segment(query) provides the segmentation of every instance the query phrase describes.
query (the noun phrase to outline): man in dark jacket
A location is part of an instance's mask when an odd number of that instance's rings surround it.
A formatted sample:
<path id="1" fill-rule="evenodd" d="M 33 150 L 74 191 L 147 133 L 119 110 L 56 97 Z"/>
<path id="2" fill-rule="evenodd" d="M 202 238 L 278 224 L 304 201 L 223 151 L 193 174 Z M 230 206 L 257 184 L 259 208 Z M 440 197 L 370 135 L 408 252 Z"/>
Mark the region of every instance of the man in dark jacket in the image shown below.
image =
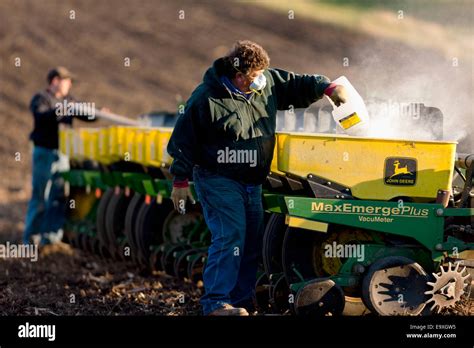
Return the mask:
<path id="1" fill-rule="evenodd" d="M 194 200 L 187 181 L 193 179 L 197 195 L 202 206 L 206 222 L 212 234 L 204 276 L 205 295 L 201 299 L 204 315 L 248 315 L 248 310 L 254 310 L 254 290 L 264 228 L 261 186 L 269 172 L 275 144 L 276 111 L 294 108 L 305 108 L 322 97 L 325 93 L 338 105 L 346 99 L 344 87 L 331 84 L 327 77 L 320 75 L 299 75 L 282 70 L 269 68 L 269 58 L 267 52 L 259 45 L 250 41 L 238 41 L 227 56 L 216 60 L 206 72 L 202 83 L 196 88 L 187 102 L 184 114 L 178 120 L 168 145 L 168 151 L 174 159 L 170 169 L 174 177 L 172 199 L 176 209 L 185 214 L 185 200 Z"/>
<path id="2" fill-rule="evenodd" d="M 49 71 L 47 76 L 48 88 L 34 95 L 29 106 L 34 118 L 34 128 L 29 137 L 34 145 L 32 167 L 32 197 L 28 205 L 23 239 L 23 243 L 28 244 L 32 235 L 41 234 L 43 244 L 48 242 L 47 235 L 57 233 L 64 221 L 64 202 L 62 198 L 63 188 L 59 173 L 54 173 L 55 169 L 59 165 L 58 142 L 59 123 L 71 127 L 75 117 L 85 121 L 94 121 L 95 117 L 89 111 L 87 115 L 70 114 L 68 110 L 74 109 L 68 107 L 74 100 L 69 94 L 72 83 L 73 76 L 65 67 L 58 67 Z"/>

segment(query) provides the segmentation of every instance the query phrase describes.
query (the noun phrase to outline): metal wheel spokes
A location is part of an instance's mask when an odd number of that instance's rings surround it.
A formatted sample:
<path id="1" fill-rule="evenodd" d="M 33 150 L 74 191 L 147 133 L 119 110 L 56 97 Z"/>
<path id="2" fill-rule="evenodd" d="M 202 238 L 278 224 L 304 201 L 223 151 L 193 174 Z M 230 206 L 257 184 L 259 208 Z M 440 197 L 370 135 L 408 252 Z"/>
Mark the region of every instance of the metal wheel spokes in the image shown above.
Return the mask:
<path id="1" fill-rule="evenodd" d="M 470 293 L 471 279 L 466 267 L 460 268 L 460 263 L 456 262 L 453 266 L 450 262 L 445 270 L 442 266 L 439 274 L 433 273 L 435 280 L 427 284 L 432 288 L 424 293 L 430 297 L 426 304 L 432 304 L 430 310 L 437 310 L 438 314 L 443 308 L 451 308 L 462 299 L 463 296 Z"/>
<path id="2" fill-rule="evenodd" d="M 425 307 L 427 284 L 427 275 L 423 268 L 417 263 L 407 258 L 406 257 L 385 257 L 372 264 L 367 275 L 364 277 L 363 294 L 367 306 L 373 311 L 381 315 L 419 315 Z"/>

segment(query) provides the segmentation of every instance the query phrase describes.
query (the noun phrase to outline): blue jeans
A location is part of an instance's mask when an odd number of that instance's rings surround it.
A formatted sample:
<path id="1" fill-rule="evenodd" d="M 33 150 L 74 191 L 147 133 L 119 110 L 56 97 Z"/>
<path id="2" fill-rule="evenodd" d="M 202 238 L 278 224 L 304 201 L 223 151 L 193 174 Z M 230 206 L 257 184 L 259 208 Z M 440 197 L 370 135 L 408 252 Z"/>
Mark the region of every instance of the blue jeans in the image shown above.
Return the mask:
<path id="1" fill-rule="evenodd" d="M 58 231 L 63 225 L 65 218 L 65 204 L 63 180 L 59 173 L 52 173 L 53 165 L 60 159 L 56 150 L 35 146 L 33 150 L 32 171 L 32 197 L 28 204 L 23 241 L 26 244 L 30 243 L 30 239 L 33 234 L 40 234 L 42 237 L 42 242 L 46 244 L 45 234 Z M 49 187 L 49 192 L 46 191 Z"/>
<path id="2" fill-rule="evenodd" d="M 203 209 L 205 220 L 212 236 L 206 265 L 203 276 L 205 293 L 201 300 L 204 316 L 226 304 L 249 309 L 254 309 L 255 288 L 258 265 L 261 255 L 264 227 L 264 215 L 262 203 L 262 190 L 261 185 L 246 185 L 238 181 L 221 176 L 199 167 L 195 167 L 193 174 L 195 189 Z"/>

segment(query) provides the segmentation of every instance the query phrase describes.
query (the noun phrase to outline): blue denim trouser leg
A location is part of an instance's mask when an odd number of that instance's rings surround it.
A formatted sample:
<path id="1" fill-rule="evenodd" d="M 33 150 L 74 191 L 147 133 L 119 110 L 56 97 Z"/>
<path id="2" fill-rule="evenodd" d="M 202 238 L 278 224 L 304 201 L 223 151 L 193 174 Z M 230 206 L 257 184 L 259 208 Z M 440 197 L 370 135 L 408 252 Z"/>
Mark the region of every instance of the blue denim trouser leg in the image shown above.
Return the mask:
<path id="1" fill-rule="evenodd" d="M 243 252 L 243 257 L 241 261 L 237 283 L 231 293 L 231 304 L 236 307 L 243 307 L 254 311 L 255 288 L 257 277 L 257 269 L 262 253 L 264 226 L 264 214 L 262 202 L 262 189 L 260 184 L 259 186 L 247 187 L 247 199 L 245 207 L 246 219 L 246 225 L 245 244 Z"/>
<path id="2" fill-rule="evenodd" d="M 208 257 L 203 276 L 205 293 L 201 300 L 203 311 L 205 315 L 227 304 L 251 306 L 254 295 L 258 262 L 260 257 L 263 232 L 263 211 L 261 199 L 261 185 L 249 187 L 239 182 L 207 171 L 196 167 L 194 173 L 194 181 L 197 194 L 203 208 L 204 216 L 212 235 L 211 244 L 208 251 Z"/>
<path id="3" fill-rule="evenodd" d="M 55 201 L 62 193 L 55 182 L 52 183 L 48 199 L 45 199 L 45 192 L 49 180 L 53 179 L 51 171 L 53 165 L 58 159 L 57 151 L 51 149 L 35 146 L 33 150 L 32 171 L 32 196 L 28 204 L 23 241 L 26 244 L 30 242 L 31 235 L 36 234 L 43 234 L 54 230 L 52 226 L 64 223 L 64 214 L 60 215 L 60 209 L 55 209 L 57 205 Z"/>
<path id="4" fill-rule="evenodd" d="M 40 230 L 42 234 L 47 233 L 57 233 L 59 229 L 63 227 L 65 221 L 66 209 L 66 204 L 64 194 L 64 180 L 59 172 L 56 172 L 51 175 L 51 183 L 49 193 L 46 202 L 46 208 L 44 213 Z M 45 243 L 49 243 L 48 239 L 43 237 L 42 242 Z"/>

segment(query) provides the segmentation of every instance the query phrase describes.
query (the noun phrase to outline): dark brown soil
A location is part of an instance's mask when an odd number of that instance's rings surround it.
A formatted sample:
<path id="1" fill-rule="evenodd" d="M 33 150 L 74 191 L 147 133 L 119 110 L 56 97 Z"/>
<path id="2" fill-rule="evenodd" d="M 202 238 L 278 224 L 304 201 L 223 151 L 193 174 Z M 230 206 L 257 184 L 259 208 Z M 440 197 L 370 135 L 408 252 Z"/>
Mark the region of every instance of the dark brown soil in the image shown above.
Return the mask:
<path id="1" fill-rule="evenodd" d="M 72 248 L 66 244 L 59 244 L 44 247 L 41 251 L 39 260 L 35 263 L 28 260 L 0 260 L 0 315 L 166 315 L 200 315 L 200 307 L 198 303 L 201 291 L 196 285 L 159 273 L 144 276 L 138 274 L 135 266 L 117 262 L 105 261 L 97 257 Z"/>

